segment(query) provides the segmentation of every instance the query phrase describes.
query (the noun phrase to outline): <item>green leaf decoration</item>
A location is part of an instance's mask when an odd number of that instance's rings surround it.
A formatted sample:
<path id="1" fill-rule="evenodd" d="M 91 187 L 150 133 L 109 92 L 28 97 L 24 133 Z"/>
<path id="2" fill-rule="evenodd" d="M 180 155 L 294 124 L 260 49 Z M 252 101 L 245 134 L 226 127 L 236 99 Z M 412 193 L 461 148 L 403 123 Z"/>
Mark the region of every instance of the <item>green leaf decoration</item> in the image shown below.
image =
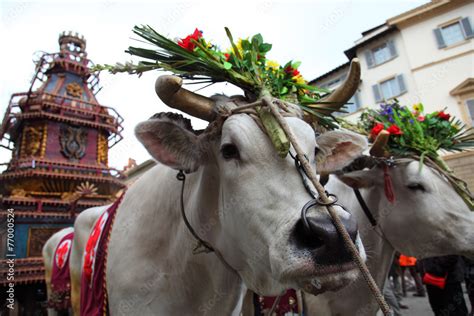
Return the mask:
<path id="1" fill-rule="evenodd" d="M 135 47 L 128 47 L 128 53 L 141 59 L 137 62 L 117 63 L 113 65 L 108 64 L 95 66 L 93 70 L 98 71 L 108 71 L 115 74 L 121 72 L 140 75 L 147 71 L 154 70 L 168 71 L 192 81 L 213 83 L 218 82 L 228 82 L 242 88 L 247 95 L 261 95 L 262 91 L 268 91 L 273 97 L 296 104 L 305 109 L 311 106 L 312 111 L 305 111 L 312 116 L 316 122 L 329 129 L 338 128 L 333 117 L 319 107 L 310 105 L 315 104 L 324 95 L 330 91 L 310 85 L 297 70 L 301 62 L 288 61 L 284 66 L 268 58 L 273 45 L 265 42 L 261 34 L 257 34 L 247 39 L 241 39 L 235 40 L 229 29 L 224 29 L 231 45 L 228 49 L 222 50 L 216 45 L 206 40 L 198 29 L 191 34 L 177 41 L 171 40 L 156 31 L 147 25 L 133 27 L 133 32 L 139 37 L 139 41 L 147 43 L 147 48 Z"/>
<path id="2" fill-rule="evenodd" d="M 369 109 L 362 113 L 357 129 L 365 131 L 371 139 L 375 139 L 381 126 L 391 134 L 387 146 L 391 155 L 399 157 L 411 157 L 423 161 L 432 161 L 447 178 L 469 207 L 474 211 L 474 196 L 470 192 L 464 182 L 454 176 L 452 171 L 440 156 L 440 152 L 458 152 L 474 148 L 474 129 L 465 125 L 459 120 L 446 113 L 445 109 L 425 114 L 423 104 L 417 104 L 412 107 L 402 106 L 395 100 L 394 102 L 380 105 L 380 109 Z"/>
<path id="3" fill-rule="evenodd" d="M 257 107 L 256 108 L 257 113 L 265 129 L 267 134 L 272 142 L 280 158 L 285 158 L 289 152 L 290 146 L 290 142 L 287 137 L 277 120 L 271 112 L 267 108 Z"/>

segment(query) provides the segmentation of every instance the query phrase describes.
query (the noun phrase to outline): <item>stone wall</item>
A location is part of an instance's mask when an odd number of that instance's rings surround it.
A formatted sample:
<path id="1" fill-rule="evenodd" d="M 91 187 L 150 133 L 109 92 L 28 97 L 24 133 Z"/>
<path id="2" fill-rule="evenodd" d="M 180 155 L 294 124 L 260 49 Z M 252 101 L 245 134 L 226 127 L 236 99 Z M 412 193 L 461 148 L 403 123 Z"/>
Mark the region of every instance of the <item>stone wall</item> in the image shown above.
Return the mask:
<path id="1" fill-rule="evenodd" d="M 470 190 L 474 193 L 474 150 L 469 152 L 465 152 L 454 154 L 448 155 L 443 157 L 447 163 L 455 172 L 456 176 L 467 182 Z"/>

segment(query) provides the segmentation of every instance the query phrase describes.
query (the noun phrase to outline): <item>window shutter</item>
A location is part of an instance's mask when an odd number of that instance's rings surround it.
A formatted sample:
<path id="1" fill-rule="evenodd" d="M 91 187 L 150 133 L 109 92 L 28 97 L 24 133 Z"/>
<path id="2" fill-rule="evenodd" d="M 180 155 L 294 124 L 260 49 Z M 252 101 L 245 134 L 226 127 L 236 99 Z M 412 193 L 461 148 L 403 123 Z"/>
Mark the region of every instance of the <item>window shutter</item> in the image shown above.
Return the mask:
<path id="1" fill-rule="evenodd" d="M 446 47 L 446 45 L 443 38 L 440 27 L 436 29 L 434 29 L 434 33 L 437 41 L 438 47 L 440 49 Z"/>
<path id="2" fill-rule="evenodd" d="M 404 81 L 403 75 L 401 74 L 397 76 L 397 78 L 399 89 L 399 94 L 401 94 L 407 91 L 406 88 Z"/>
<path id="3" fill-rule="evenodd" d="M 368 68 L 370 68 L 374 67 L 374 60 L 372 52 L 369 50 L 365 52 L 366 61 L 368 66 Z"/>
<path id="4" fill-rule="evenodd" d="M 468 17 L 461 19 L 461 24 L 464 30 L 464 32 L 466 39 L 468 39 L 474 37 L 474 33 L 473 31 Z"/>
<path id="5" fill-rule="evenodd" d="M 397 53 L 394 41 L 393 40 L 389 40 L 387 43 L 387 45 L 389 49 L 391 57 L 394 58 L 397 56 Z"/>
<path id="6" fill-rule="evenodd" d="M 381 102 L 382 100 L 380 89 L 379 85 L 377 84 L 373 85 L 372 87 L 375 100 L 375 102 Z"/>
<path id="7" fill-rule="evenodd" d="M 471 99 L 466 101 L 466 106 L 467 104 L 468 110 L 472 121 L 473 120 L 474 122 L 474 99 Z"/>
<path id="8" fill-rule="evenodd" d="M 360 99 L 359 94 L 360 93 L 356 92 L 353 98 L 354 98 L 354 110 L 358 110 L 359 109 L 361 105 L 360 104 Z"/>

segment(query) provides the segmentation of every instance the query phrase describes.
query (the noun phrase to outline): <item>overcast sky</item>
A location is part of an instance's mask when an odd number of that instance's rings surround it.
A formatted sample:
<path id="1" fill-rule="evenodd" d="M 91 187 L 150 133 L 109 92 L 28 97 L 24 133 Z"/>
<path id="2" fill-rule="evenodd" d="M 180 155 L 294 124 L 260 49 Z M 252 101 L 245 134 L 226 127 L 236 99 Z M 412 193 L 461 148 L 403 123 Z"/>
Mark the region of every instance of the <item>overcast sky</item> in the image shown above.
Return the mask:
<path id="1" fill-rule="evenodd" d="M 57 52 L 59 48 L 57 41 L 59 33 L 65 30 L 78 32 L 86 37 L 88 57 L 97 64 L 131 60 L 124 50 L 130 45 L 143 45 L 133 40 L 132 27 L 137 24 L 149 24 L 159 32 L 171 38 L 183 37 L 192 32 L 196 27 L 202 30 L 205 38 L 224 48 L 229 45 L 223 27 L 229 27 L 235 38 L 261 33 L 266 41 L 274 45 L 268 57 L 282 63 L 291 59 L 302 61 L 300 69 L 304 77 L 309 80 L 322 74 L 347 61 L 343 51 L 351 47 L 361 32 L 385 22 L 389 18 L 427 2 L 415 0 L 291 1 L 200 1 L 188 2 L 166 1 L 70 1 L 40 1 L 22 2 L 0 0 L 0 114 L 2 118 L 12 93 L 27 91 L 34 71 L 32 59 L 36 51 Z M 110 165 L 122 169 L 130 156 L 140 163 L 150 157 L 134 137 L 133 128 L 139 122 L 158 112 L 167 110 L 154 93 L 154 82 L 159 73 L 154 71 L 140 77 L 122 74 L 118 75 L 101 74 L 102 91 L 96 96 L 101 104 L 114 107 L 125 119 L 124 140 L 110 150 Z M 232 94 L 237 91 L 228 85 L 220 84 L 201 90 L 202 94 L 226 93 Z M 11 153 L 0 147 L 0 162 L 9 161 Z M 193 120 L 194 128 L 202 128 L 205 123 Z"/>

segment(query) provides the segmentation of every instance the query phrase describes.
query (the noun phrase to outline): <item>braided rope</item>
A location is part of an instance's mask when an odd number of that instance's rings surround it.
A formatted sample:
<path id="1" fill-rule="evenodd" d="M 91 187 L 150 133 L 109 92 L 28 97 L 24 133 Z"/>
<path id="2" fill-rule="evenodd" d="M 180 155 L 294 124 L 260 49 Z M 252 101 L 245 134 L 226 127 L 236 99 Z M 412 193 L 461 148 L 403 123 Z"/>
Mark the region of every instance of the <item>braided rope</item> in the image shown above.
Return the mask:
<path id="1" fill-rule="evenodd" d="M 262 99 L 263 103 L 269 108 L 286 134 L 290 142 L 293 146 L 302 165 L 309 178 L 317 191 L 322 202 L 328 204 L 326 207 L 333 221 L 336 228 L 343 238 L 345 244 L 350 251 L 353 259 L 360 270 L 368 286 L 375 298 L 384 315 L 390 315 L 390 309 L 381 292 L 370 273 L 366 265 L 362 259 L 357 249 L 333 207 L 332 202 L 327 195 L 324 189 L 318 180 L 315 172 L 310 164 L 305 157 L 304 153 L 291 129 L 270 96 L 264 96 Z"/>

